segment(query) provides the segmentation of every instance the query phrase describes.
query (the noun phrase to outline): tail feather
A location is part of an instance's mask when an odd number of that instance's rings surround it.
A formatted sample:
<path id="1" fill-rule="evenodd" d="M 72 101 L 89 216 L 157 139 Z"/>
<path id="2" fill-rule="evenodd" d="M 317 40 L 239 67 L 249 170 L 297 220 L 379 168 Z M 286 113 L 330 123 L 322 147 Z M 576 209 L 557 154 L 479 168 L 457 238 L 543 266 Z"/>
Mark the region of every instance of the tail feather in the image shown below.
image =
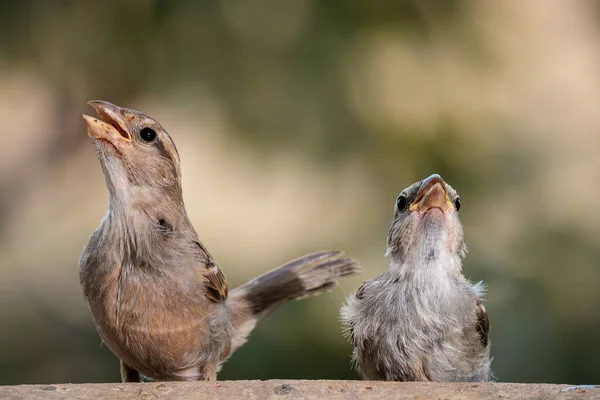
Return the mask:
<path id="1" fill-rule="evenodd" d="M 339 279 L 348 276 L 354 275 L 360 272 L 360 268 L 355 260 L 347 258 L 335 259 L 326 261 L 316 265 L 313 269 L 299 276 L 303 283 L 304 288 L 304 292 L 292 298 L 298 300 L 313 296 L 332 289 L 338 286 Z"/>
<path id="2" fill-rule="evenodd" d="M 316 295 L 336 287 L 339 279 L 346 276 L 355 275 L 361 271 L 357 261 L 347 258 L 340 258 L 344 253 L 338 250 L 322 251 L 306 255 L 291 261 L 258 277 L 234 290 L 243 292 L 244 298 L 249 304 L 253 313 L 258 314 L 286 300 L 302 299 L 307 297 Z"/>
<path id="3" fill-rule="evenodd" d="M 300 257 L 262 275 L 231 291 L 227 301 L 234 317 L 234 327 L 233 350 L 241 345 L 256 324 L 272 312 L 283 302 L 289 300 L 297 300 L 318 295 L 336 287 L 340 278 L 359 274 L 361 270 L 359 263 L 355 260 L 350 258 L 341 258 L 344 252 L 339 250 L 329 250 L 316 252 Z"/>

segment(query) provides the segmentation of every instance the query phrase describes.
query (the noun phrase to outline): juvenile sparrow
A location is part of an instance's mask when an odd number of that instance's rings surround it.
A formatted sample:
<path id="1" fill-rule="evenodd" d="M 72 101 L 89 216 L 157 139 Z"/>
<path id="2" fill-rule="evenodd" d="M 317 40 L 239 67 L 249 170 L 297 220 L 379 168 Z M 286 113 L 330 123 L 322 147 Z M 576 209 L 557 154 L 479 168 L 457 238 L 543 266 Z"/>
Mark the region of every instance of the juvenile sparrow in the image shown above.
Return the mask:
<path id="1" fill-rule="evenodd" d="M 350 296 L 341 310 L 342 321 L 354 345 L 353 356 L 363 377 L 370 380 L 406 381 L 487 381 L 490 374 L 490 324 L 486 311 L 479 298 L 483 290 L 482 283 L 473 285 L 461 274 L 462 260 L 467 251 L 459 218 L 460 200 L 456 191 L 436 174 L 405 188 L 397 198 L 393 219 L 387 240 L 387 255 L 391 256 L 390 266 L 384 274 L 363 284 L 354 296 Z"/>
<path id="2" fill-rule="evenodd" d="M 341 257 L 342 251 L 323 251 L 303 256 L 230 291 L 224 274 L 200 241 L 187 216 L 182 197 L 180 162 L 178 152 L 172 139 L 158 122 L 142 113 L 102 101 L 91 101 L 100 118 L 83 115 L 90 137 L 95 140 L 109 193 L 109 203 L 107 213 L 85 247 L 79 261 L 80 281 L 96 327 L 103 341 L 121 361 L 122 381 L 139 381 L 141 375 L 154 380 L 215 380 L 221 364 L 244 343 L 254 327 L 284 301 L 317 295 L 335 287 L 340 278 L 360 273 L 360 267 L 355 260 Z"/>

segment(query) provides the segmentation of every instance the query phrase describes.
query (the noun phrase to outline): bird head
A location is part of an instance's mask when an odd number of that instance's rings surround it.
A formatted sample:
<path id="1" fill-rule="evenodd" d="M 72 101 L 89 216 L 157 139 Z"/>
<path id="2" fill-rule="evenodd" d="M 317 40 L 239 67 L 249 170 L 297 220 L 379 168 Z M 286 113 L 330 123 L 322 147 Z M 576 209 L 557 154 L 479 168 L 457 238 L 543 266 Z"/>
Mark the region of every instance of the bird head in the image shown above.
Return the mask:
<path id="1" fill-rule="evenodd" d="M 387 239 L 387 253 L 401 262 L 426 263 L 433 262 L 445 254 L 464 256 L 466 249 L 464 242 L 462 226 L 458 214 L 460 207 L 460 199 L 456 191 L 436 173 L 423 180 L 415 183 L 403 190 L 398 197 L 394 209 L 394 217 Z"/>
<path id="2" fill-rule="evenodd" d="M 95 108 L 98 117 L 83 115 L 89 135 L 96 144 L 111 198 L 120 202 L 135 203 L 137 199 L 143 201 L 143 197 L 162 198 L 181 198 L 180 169 L 180 159 L 174 143 L 164 128 L 155 120 L 137 111 L 120 107 L 105 101 L 90 101 L 89 104 Z"/>

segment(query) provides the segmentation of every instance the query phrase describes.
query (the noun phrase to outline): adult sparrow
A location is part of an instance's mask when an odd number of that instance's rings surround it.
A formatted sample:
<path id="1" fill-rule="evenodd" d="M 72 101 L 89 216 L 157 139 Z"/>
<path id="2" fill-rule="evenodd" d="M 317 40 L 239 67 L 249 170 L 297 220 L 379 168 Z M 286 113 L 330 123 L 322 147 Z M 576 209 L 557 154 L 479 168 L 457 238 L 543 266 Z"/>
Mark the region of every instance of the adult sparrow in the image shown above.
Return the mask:
<path id="1" fill-rule="evenodd" d="M 349 297 L 341 312 L 342 320 L 354 346 L 353 357 L 363 378 L 371 380 L 408 381 L 487 381 L 490 375 L 490 325 L 487 313 L 480 299 L 483 289 L 482 283 L 472 284 L 461 274 L 462 262 L 467 250 L 463 238 L 463 231 L 458 212 L 461 204 L 457 192 L 439 176 L 435 174 L 404 189 L 397 198 L 394 211 L 394 217 L 387 239 L 387 253 L 391 258 L 388 270 L 379 277 L 365 282 L 354 295 Z"/>
<path id="2" fill-rule="evenodd" d="M 173 140 L 157 121 L 137 111 L 119 107 L 104 101 L 91 101 L 100 118 L 83 115 L 90 136 L 95 141 L 109 194 L 108 209 L 98 228 L 93 232 L 79 259 L 80 281 L 97 330 L 103 341 L 121 361 L 122 381 L 139 381 L 141 375 L 154 380 L 215 380 L 221 364 L 244 343 L 254 327 L 284 301 L 317 295 L 335 287 L 340 278 L 359 273 L 360 267 L 355 260 L 341 257 L 342 251 L 321 251 L 303 256 L 230 291 L 223 272 L 201 242 L 187 216 L 182 196 L 180 159 Z"/>

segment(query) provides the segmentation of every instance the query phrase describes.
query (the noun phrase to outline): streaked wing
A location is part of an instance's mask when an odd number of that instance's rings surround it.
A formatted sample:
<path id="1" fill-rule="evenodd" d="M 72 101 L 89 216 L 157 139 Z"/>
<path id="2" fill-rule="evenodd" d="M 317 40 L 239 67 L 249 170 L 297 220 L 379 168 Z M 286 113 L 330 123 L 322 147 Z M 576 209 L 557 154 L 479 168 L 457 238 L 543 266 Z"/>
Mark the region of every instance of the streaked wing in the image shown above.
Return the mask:
<path id="1" fill-rule="evenodd" d="M 478 298 L 477 303 L 477 316 L 476 329 L 480 337 L 481 342 L 484 347 L 487 347 L 489 343 L 490 326 L 490 322 L 485 308 Z"/>

